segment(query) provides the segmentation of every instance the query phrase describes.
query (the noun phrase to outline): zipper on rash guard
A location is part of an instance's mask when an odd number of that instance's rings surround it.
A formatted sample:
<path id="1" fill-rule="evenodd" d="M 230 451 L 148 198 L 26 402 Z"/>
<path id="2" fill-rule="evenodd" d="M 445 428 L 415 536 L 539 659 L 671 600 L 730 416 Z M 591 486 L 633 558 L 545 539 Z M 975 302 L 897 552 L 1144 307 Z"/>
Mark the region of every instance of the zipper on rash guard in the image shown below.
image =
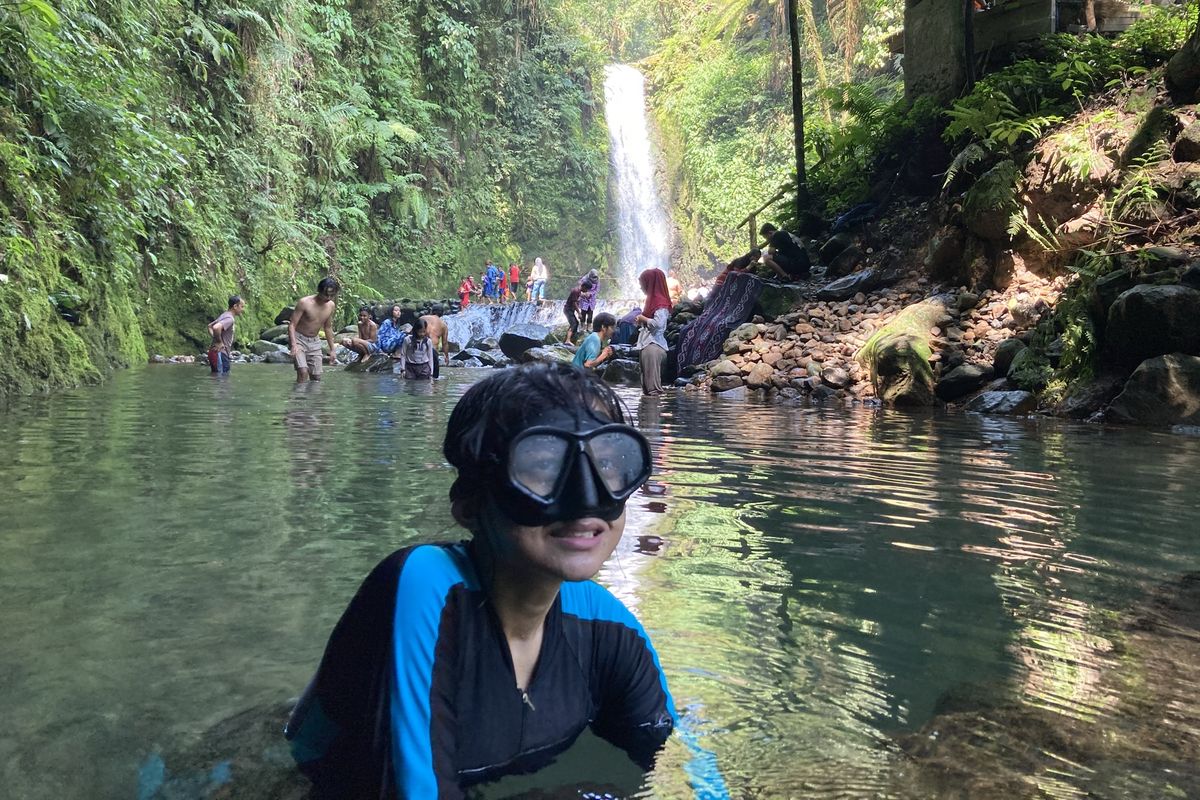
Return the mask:
<path id="1" fill-rule="evenodd" d="M 523 689 L 520 689 L 521 697 L 522 702 L 532 711 L 536 711 L 535 707 L 531 700 L 527 691 Z"/>

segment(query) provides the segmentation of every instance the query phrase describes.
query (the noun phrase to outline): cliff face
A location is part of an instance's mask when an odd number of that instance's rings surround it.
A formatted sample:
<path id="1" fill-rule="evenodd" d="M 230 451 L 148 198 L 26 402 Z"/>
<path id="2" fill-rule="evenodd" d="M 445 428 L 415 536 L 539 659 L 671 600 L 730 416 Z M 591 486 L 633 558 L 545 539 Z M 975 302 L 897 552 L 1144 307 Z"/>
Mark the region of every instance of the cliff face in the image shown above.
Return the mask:
<path id="1" fill-rule="evenodd" d="M 148 349 L 191 350 L 203 343 L 204 326 L 235 292 L 248 299 L 247 327 L 264 327 L 285 303 L 306 292 L 325 273 L 339 277 L 349 306 L 355 297 L 445 295 L 486 257 L 556 261 L 604 250 L 606 143 L 590 78 L 603 62 L 596 49 L 532 6 L 509 7 L 484 1 L 412 3 L 390 0 L 365 6 L 330 0 L 249 0 L 241 5 L 69 1 L 60 4 L 22 3 L 0 7 L 0 330 L 0 396 L 99 379 L 111 366 L 145 361 Z"/>

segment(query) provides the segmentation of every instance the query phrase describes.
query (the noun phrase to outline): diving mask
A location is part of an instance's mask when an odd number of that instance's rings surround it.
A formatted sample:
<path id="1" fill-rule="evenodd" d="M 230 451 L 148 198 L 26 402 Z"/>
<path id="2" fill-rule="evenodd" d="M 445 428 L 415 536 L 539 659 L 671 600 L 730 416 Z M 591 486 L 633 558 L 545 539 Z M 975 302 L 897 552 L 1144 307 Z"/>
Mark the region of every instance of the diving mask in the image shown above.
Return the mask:
<path id="1" fill-rule="evenodd" d="M 645 483 L 653 470 L 649 443 L 637 429 L 623 424 L 590 425 L 590 421 L 570 419 L 574 431 L 562 425 L 540 425 L 523 430 L 511 443 L 504 463 L 508 487 L 496 494 L 498 505 L 517 524 L 533 526 L 594 516 L 609 522 L 619 517 L 629 496 Z"/>

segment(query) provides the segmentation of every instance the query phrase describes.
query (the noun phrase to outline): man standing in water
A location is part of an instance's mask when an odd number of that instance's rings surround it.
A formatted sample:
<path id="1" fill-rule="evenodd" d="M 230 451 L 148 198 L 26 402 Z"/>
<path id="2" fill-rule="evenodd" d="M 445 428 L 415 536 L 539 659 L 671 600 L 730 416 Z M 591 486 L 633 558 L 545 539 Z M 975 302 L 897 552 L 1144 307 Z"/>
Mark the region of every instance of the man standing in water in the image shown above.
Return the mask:
<path id="1" fill-rule="evenodd" d="M 440 348 L 445 365 L 450 366 L 448 330 L 443 318 L 434 314 L 421 316 L 419 320 L 424 322 L 427 335 L 432 345 L 435 355 Z M 440 374 L 439 362 L 435 356 L 433 360 L 433 378 L 438 378 Z"/>
<path id="2" fill-rule="evenodd" d="M 288 332 L 290 348 L 297 373 L 297 383 L 320 379 L 322 371 L 322 346 L 318 334 L 323 328 L 329 346 L 328 363 L 332 365 L 337 363 L 334 351 L 335 344 L 333 336 L 332 319 L 340 286 L 336 279 L 327 276 L 318 283 L 316 294 L 304 297 L 296 305 L 288 322 Z"/>
<path id="3" fill-rule="evenodd" d="M 212 343 L 208 352 L 208 358 L 211 370 L 215 374 L 229 373 L 231 363 L 230 356 L 232 348 L 236 317 L 241 315 L 245 308 L 245 303 L 239 295 L 232 295 L 228 300 L 228 309 L 207 326 L 212 338 Z"/>

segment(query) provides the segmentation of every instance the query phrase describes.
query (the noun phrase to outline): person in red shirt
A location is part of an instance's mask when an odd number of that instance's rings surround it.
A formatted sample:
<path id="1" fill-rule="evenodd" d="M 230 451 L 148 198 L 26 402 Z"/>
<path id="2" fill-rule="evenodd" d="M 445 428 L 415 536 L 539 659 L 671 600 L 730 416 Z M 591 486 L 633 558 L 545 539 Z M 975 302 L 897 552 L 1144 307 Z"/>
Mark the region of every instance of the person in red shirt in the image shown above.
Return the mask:
<path id="1" fill-rule="evenodd" d="M 501 269 L 500 273 L 498 287 L 498 297 L 502 303 L 507 301 L 509 295 L 508 280 L 508 272 Z"/>
<path id="2" fill-rule="evenodd" d="M 477 291 L 471 275 L 467 275 L 460 284 L 458 291 L 460 298 L 460 306 L 461 310 L 465 310 L 469 307 L 470 301 L 469 299 L 471 294 Z"/>
<path id="3" fill-rule="evenodd" d="M 520 287 L 520 265 L 516 262 L 510 264 L 509 271 L 509 284 L 511 295 L 514 300 L 519 300 L 518 294 Z"/>

